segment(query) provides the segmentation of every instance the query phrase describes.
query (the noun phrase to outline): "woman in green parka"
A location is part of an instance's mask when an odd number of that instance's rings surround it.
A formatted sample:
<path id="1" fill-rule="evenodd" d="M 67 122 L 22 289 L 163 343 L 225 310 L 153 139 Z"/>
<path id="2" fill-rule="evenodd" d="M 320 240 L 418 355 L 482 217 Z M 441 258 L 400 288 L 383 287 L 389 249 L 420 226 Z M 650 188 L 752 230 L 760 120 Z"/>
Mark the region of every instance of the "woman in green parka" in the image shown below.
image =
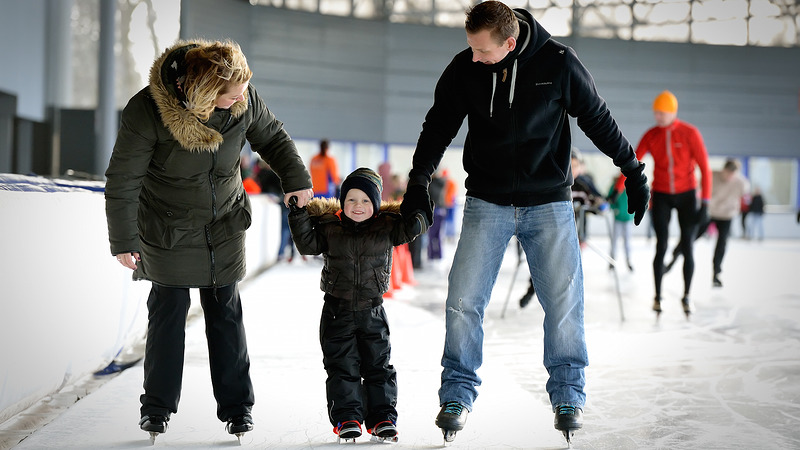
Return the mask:
<path id="1" fill-rule="evenodd" d="M 122 113 L 120 127 L 106 175 L 106 209 L 111 252 L 122 265 L 133 270 L 133 279 L 153 282 L 147 304 L 149 313 L 144 365 L 144 393 L 141 397 L 141 428 L 155 436 L 166 431 L 170 415 L 177 412 L 183 367 L 185 321 L 190 304 L 189 288 L 198 288 L 205 317 L 213 389 L 217 404 L 217 415 L 230 433 L 238 436 L 254 427 L 251 412 L 254 399 L 238 284 L 245 274 L 245 230 L 251 225 L 251 208 L 240 177 L 240 153 L 246 140 L 280 177 L 286 203 L 294 195 L 302 207 L 312 196 L 310 176 L 291 138 L 249 82 L 253 75 L 239 46 L 233 42 L 179 41 L 155 60 L 150 72 L 149 85 L 132 97 Z"/>

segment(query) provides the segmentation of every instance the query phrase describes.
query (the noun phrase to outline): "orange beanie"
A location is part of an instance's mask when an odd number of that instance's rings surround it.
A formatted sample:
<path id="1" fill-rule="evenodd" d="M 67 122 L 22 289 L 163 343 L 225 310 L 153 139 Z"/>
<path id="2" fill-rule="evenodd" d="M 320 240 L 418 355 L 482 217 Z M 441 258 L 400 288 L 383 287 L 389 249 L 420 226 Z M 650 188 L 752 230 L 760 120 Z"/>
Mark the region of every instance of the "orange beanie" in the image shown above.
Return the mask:
<path id="1" fill-rule="evenodd" d="M 671 113 L 676 113 L 678 109 L 678 102 L 675 96 L 669 91 L 665 90 L 658 95 L 655 99 L 653 103 L 653 110 Z"/>

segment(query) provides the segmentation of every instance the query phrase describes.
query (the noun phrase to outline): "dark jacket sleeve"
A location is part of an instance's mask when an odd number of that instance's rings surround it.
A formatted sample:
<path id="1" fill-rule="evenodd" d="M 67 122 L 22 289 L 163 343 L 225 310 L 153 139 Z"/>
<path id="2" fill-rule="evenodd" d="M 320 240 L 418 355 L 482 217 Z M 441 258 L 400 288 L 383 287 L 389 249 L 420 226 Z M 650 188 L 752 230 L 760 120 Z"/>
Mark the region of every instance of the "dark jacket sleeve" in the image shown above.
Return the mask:
<path id="1" fill-rule="evenodd" d="M 437 83 L 434 93 L 434 103 L 426 115 L 413 157 L 411 170 L 409 174 L 408 186 L 417 185 L 428 186 L 432 175 L 440 163 L 445 151 L 457 134 L 467 114 L 467 109 L 462 97 L 456 91 L 457 81 L 455 80 L 456 74 L 456 56 L 442 74 Z"/>
<path id="2" fill-rule="evenodd" d="M 310 175 L 289 134 L 284 130 L 283 125 L 266 106 L 254 87 L 251 85 L 248 89 L 252 108 L 253 120 L 247 132 L 247 138 L 253 150 L 259 154 L 272 168 L 281 179 L 282 188 L 285 193 L 312 188 Z"/>
<path id="3" fill-rule="evenodd" d="M 605 101 L 598 93 L 592 76 L 579 59 L 573 49 L 567 47 L 566 69 L 564 75 L 566 108 L 569 115 L 577 118 L 577 124 L 598 149 L 611 158 L 616 166 L 624 170 L 631 170 L 638 165 L 633 148 L 627 139 L 622 133 L 610 112 Z"/>
<path id="4" fill-rule="evenodd" d="M 318 255 L 327 250 L 327 241 L 322 233 L 316 228 L 314 223 L 319 219 L 312 219 L 305 208 L 301 208 L 289 214 L 289 225 L 294 243 L 301 255 Z"/>
<path id="5" fill-rule="evenodd" d="M 149 97 L 142 91 L 131 99 L 122 112 L 120 126 L 108 168 L 105 173 L 107 179 L 105 187 L 106 212 L 111 253 L 115 255 L 121 253 L 139 251 L 139 243 L 137 217 L 141 187 L 153 155 L 157 138 L 154 121 L 157 119 L 153 105 L 148 101 Z"/>

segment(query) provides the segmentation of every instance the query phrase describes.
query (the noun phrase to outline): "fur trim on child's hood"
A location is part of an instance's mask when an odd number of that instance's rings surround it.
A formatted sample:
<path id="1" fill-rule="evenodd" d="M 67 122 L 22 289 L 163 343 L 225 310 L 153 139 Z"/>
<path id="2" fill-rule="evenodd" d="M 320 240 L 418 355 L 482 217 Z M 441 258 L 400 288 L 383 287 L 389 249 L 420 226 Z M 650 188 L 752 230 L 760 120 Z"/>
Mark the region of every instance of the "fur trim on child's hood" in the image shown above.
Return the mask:
<path id="1" fill-rule="evenodd" d="M 315 197 L 306 206 L 308 214 L 311 216 L 321 216 L 327 214 L 336 214 L 341 208 L 339 200 L 334 198 L 327 198 Z M 384 212 L 400 214 L 400 206 L 402 204 L 398 201 L 389 201 L 391 202 L 381 201 L 380 212 Z"/>

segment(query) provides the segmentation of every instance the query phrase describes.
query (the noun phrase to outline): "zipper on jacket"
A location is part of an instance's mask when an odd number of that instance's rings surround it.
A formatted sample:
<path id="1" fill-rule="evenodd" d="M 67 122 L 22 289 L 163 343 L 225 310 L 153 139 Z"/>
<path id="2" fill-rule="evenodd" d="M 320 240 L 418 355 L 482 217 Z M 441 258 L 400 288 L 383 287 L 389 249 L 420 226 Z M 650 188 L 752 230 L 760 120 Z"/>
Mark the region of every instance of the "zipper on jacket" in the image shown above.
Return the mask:
<path id="1" fill-rule="evenodd" d="M 675 194 L 675 186 L 674 163 L 674 156 L 672 152 L 671 129 L 668 128 L 666 131 L 665 141 L 666 147 L 666 153 L 668 160 L 668 171 L 669 189 L 671 194 Z"/>
<path id="2" fill-rule="evenodd" d="M 355 263 L 355 270 L 353 284 L 354 282 L 353 291 L 353 308 L 356 309 L 358 308 L 359 287 L 361 282 L 361 270 L 359 254 L 359 239 L 353 239 L 353 249 L 355 257 L 354 259 Z"/>
<path id="3" fill-rule="evenodd" d="M 211 203 L 212 215 L 211 224 L 217 219 L 217 208 L 216 189 L 213 175 L 217 160 L 217 152 L 215 151 L 211 153 L 212 157 L 212 166 L 209 171 L 208 176 L 211 193 Z M 215 255 L 214 245 L 210 231 L 210 224 L 205 226 L 205 232 L 207 244 L 209 250 L 210 264 L 210 269 L 212 281 L 212 285 L 216 287 L 216 278 Z"/>
<path id="4" fill-rule="evenodd" d="M 216 287 L 217 282 L 216 282 L 215 259 L 215 254 L 214 247 L 210 231 L 210 225 L 204 226 L 205 236 L 209 250 L 210 263 L 211 273 L 212 286 Z"/>
<path id="5" fill-rule="evenodd" d="M 520 158 L 519 153 L 520 149 L 517 134 L 517 122 L 512 105 L 510 103 L 509 108 L 512 136 L 512 141 L 514 144 L 514 149 L 513 158 L 514 156 L 513 167 L 518 169 L 513 170 L 512 185 L 512 196 L 511 200 L 512 206 L 514 206 L 515 194 L 519 186 L 519 180 L 521 179 L 520 170 Z"/>

